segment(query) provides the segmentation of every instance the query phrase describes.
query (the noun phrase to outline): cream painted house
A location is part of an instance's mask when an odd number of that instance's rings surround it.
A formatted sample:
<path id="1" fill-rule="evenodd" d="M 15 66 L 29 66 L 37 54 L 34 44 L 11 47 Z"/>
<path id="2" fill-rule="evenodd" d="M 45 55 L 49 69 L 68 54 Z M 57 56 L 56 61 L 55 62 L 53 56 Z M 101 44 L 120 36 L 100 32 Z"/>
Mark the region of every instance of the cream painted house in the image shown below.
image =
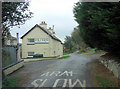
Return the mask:
<path id="1" fill-rule="evenodd" d="M 53 32 L 53 29 L 49 28 L 48 30 L 47 28 L 47 24 L 44 22 L 43 22 L 39 25 L 37 24 L 25 34 L 21 37 L 22 41 L 22 58 L 34 57 L 33 56 L 33 55 L 38 54 L 43 54 L 43 57 L 62 57 L 63 55 L 63 45 L 61 41 L 55 36 L 55 32 Z"/>

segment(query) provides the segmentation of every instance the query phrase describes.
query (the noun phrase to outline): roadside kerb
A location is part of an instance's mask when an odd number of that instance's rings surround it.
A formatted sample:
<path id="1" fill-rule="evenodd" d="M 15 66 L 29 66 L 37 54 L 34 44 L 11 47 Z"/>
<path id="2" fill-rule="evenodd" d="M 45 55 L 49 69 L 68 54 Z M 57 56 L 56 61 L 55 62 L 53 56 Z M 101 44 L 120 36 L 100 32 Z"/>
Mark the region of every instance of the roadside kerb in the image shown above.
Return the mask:
<path id="1" fill-rule="evenodd" d="M 22 59 L 25 61 L 23 62 L 28 62 L 37 61 L 46 60 L 55 59 L 59 59 L 59 57 L 55 58 L 32 58 L 28 59 L 30 58 L 26 59 Z"/>

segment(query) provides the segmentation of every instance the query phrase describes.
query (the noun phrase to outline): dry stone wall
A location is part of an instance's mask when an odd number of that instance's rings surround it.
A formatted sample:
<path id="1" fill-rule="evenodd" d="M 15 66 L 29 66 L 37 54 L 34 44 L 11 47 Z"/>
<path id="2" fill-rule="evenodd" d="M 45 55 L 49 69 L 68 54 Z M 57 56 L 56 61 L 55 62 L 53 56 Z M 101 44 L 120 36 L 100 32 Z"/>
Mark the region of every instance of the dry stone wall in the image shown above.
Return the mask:
<path id="1" fill-rule="evenodd" d="M 108 60 L 108 59 L 101 56 L 99 59 L 100 62 L 113 73 L 116 77 L 120 79 L 120 63 L 116 61 L 113 59 Z"/>

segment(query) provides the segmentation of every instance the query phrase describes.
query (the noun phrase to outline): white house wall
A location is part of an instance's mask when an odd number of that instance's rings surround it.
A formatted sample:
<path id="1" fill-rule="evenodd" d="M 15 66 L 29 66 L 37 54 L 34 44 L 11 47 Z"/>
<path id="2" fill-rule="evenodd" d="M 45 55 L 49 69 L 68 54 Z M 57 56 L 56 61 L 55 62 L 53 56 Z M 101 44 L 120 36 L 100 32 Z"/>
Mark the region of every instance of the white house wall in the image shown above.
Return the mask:
<path id="1" fill-rule="evenodd" d="M 22 58 L 27 58 L 28 56 L 28 52 L 34 52 L 34 54 L 43 54 L 44 57 L 52 57 L 60 55 L 61 57 L 63 54 L 63 44 L 62 46 L 61 42 L 58 41 L 51 38 L 48 34 L 43 31 L 38 27 L 35 27 L 34 29 L 25 36 L 23 37 L 22 42 Z M 28 40 L 27 39 L 30 38 L 48 38 L 49 39 L 49 43 L 42 43 L 30 45 L 29 43 L 29 45 L 27 44 Z M 55 50 L 55 54 L 54 52 Z"/>

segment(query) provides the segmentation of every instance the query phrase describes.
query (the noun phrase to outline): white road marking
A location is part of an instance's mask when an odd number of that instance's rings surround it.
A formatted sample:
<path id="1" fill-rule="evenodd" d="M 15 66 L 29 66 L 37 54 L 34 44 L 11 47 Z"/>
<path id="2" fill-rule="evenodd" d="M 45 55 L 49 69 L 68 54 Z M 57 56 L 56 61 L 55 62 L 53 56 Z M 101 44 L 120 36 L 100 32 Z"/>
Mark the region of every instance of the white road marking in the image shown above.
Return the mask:
<path id="1" fill-rule="evenodd" d="M 73 80 L 69 79 L 69 87 L 73 87 L 78 83 L 79 83 L 81 87 L 86 87 L 86 82 L 87 81 L 83 80 L 83 85 L 79 79 L 77 79 L 73 84 L 72 81 Z"/>
<path id="2" fill-rule="evenodd" d="M 39 87 L 45 86 L 44 85 L 44 84 L 47 80 L 46 78 Z"/>
<path id="3" fill-rule="evenodd" d="M 60 71 L 56 71 L 54 72 L 53 72 L 49 75 L 52 76 L 53 75 L 58 76 L 59 73 L 60 75 Z"/>
<path id="4" fill-rule="evenodd" d="M 37 83 L 38 80 L 42 81 L 42 79 L 38 79 L 34 80 L 31 84 L 35 86 L 33 87 L 38 87 L 39 85 Z"/>
<path id="5" fill-rule="evenodd" d="M 69 76 L 69 73 L 71 77 L 73 74 L 73 72 L 72 71 L 68 72 L 69 71 L 65 71 L 58 76 L 61 76 L 65 74 L 67 76 Z"/>
<path id="6" fill-rule="evenodd" d="M 86 86 L 86 82 L 84 79 L 82 83 L 79 79 L 76 79 L 73 83 L 72 79 L 57 79 L 56 81 L 55 79 L 55 83 L 54 81 L 53 87 L 57 87 L 58 84 L 61 83 L 60 81 L 64 82 L 61 84 L 64 84 L 60 86 L 63 87 L 67 87 L 67 84 L 68 84 L 69 87 L 72 88 L 76 86 L 78 84 L 81 86 L 79 87 L 85 88 Z M 54 71 L 50 73 L 50 72 L 43 73 L 42 75 L 39 76 L 63 76 L 63 75 L 71 77 L 76 73 L 73 73 L 73 71 L 65 71 L 61 73 L 60 71 Z M 46 82 L 48 79 L 38 79 L 34 80 L 31 84 L 35 86 L 33 87 L 43 87 Z M 68 82 L 69 83 L 67 83 L 67 82 Z M 39 83 L 41 84 L 38 84 Z"/>
<path id="7" fill-rule="evenodd" d="M 84 80 L 83 79 L 83 83 L 78 79 L 76 79 L 76 80 L 73 84 L 72 79 L 58 79 L 54 82 L 53 87 L 57 87 L 57 86 L 59 83 L 59 81 L 63 81 L 63 85 L 60 87 L 67 87 L 67 83 L 67 81 L 69 85 L 68 86 L 71 88 L 75 87 L 77 84 L 77 82 L 80 86 L 81 87 L 84 89 L 85 89 L 86 85 L 86 81 Z M 48 79 L 38 79 L 34 80 L 31 84 L 35 86 L 33 87 L 43 87 L 47 80 Z M 42 82 L 40 83 L 42 84 L 37 84 L 38 81 Z"/>
<path id="8" fill-rule="evenodd" d="M 38 79 L 34 80 L 31 84 L 35 86 L 33 87 L 42 87 L 47 80 L 48 79 L 42 80 L 44 79 Z M 38 81 L 42 82 L 41 85 L 38 85 L 37 82 Z"/>
<path id="9" fill-rule="evenodd" d="M 51 73 L 49 72 L 44 73 L 40 76 L 51 76 L 53 75 L 58 76 L 62 76 L 64 75 L 69 76 L 73 76 L 73 72 L 71 70 L 70 72 L 66 71 L 65 70 L 62 74 L 60 71 L 55 71 Z"/>
<path id="10" fill-rule="evenodd" d="M 41 75 L 42 76 L 48 76 L 49 74 L 49 72 L 47 72 Z"/>
<path id="11" fill-rule="evenodd" d="M 53 87 L 57 87 L 57 85 L 60 80 L 64 80 L 63 86 L 61 87 L 66 87 L 67 83 L 67 79 L 57 79 L 54 84 Z"/>

